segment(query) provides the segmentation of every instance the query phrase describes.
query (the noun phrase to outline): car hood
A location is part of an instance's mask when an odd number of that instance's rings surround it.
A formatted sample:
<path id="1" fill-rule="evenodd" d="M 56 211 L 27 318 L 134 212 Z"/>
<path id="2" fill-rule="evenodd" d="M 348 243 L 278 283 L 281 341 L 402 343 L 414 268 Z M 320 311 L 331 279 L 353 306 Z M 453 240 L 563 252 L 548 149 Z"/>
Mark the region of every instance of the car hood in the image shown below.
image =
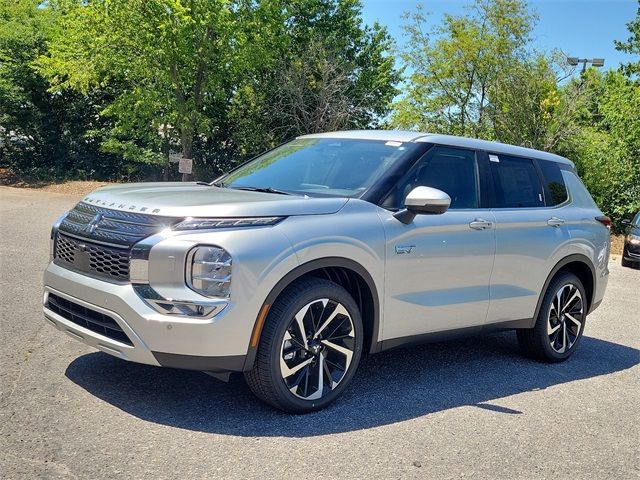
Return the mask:
<path id="1" fill-rule="evenodd" d="M 173 217 L 239 217 L 262 216 L 281 216 L 329 214 L 339 211 L 347 202 L 348 198 L 326 197 L 322 198 L 293 195 L 285 195 L 220 188 L 191 182 L 164 182 L 160 183 L 140 183 L 109 186 L 98 189 L 86 196 L 82 201 L 94 205 L 123 211 Z"/>

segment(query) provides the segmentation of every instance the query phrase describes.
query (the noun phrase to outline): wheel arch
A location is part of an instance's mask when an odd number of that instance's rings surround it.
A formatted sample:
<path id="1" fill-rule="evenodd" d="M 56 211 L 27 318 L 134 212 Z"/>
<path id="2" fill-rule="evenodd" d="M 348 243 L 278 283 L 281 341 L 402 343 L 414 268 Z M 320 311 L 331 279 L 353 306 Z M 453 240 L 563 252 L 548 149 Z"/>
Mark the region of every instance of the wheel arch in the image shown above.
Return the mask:
<path id="1" fill-rule="evenodd" d="M 590 260 L 587 256 L 580 254 L 573 254 L 565 257 L 557 263 L 551 271 L 546 280 L 540 294 L 530 328 L 533 328 L 540 311 L 544 297 L 551 282 L 560 272 L 570 272 L 577 276 L 583 284 L 587 295 L 587 313 L 592 312 L 595 292 L 596 274 L 595 268 Z"/>
<path id="2" fill-rule="evenodd" d="M 344 287 L 352 296 L 360 308 L 365 335 L 363 344 L 365 353 L 376 353 L 379 349 L 378 337 L 380 318 L 380 301 L 377 288 L 372 276 L 362 265 L 351 259 L 340 257 L 328 257 L 310 261 L 295 268 L 278 281 L 267 296 L 263 303 L 255 320 L 243 370 L 248 371 L 252 369 L 255 359 L 265 319 L 268 315 L 270 308 L 280 295 L 288 286 L 304 277 L 317 277 L 327 279 Z"/>

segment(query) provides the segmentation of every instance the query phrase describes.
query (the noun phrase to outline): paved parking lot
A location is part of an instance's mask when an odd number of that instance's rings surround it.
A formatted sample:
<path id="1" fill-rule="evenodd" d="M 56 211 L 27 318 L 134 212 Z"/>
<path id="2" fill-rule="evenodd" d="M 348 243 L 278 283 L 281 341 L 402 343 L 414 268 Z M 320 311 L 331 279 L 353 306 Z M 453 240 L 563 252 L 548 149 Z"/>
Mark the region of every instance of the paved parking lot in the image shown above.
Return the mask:
<path id="1" fill-rule="evenodd" d="M 45 324 L 41 312 L 41 275 L 48 258 L 49 224 L 77 201 L 76 197 L 0 187 L 0 478 L 288 478 L 524 478 L 621 479 L 640 478 L 640 271 L 620 268 L 618 261 L 612 262 L 609 288 L 603 305 L 588 319 L 584 341 L 573 359 L 559 365 L 545 365 L 520 357 L 513 333 L 391 351 L 364 360 L 348 393 L 328 410 L 304 416 L 288 416 L 270 409 L 254 398 L 239 378 L 226 385 L 201 373 L 164 369 L 127 363 L 86 347 Z"/>

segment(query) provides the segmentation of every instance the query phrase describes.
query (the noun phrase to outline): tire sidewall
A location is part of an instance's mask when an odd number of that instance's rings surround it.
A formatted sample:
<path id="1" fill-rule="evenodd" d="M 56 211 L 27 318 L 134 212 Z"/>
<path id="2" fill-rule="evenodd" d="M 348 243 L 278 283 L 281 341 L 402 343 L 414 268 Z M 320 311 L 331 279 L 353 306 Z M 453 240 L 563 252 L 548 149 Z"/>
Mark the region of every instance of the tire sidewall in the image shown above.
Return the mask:
<path id="1" fill-rule="evenodd" d="M 339 285 L 326 282 L 320 284 L 313 284 L 296 295 L 296 299 L 285 306 L 279 318 L 269 318 L 268 321 L 278 321 L 273 338 L 269 346 L 269 362 L 270 368 L 273 373 L 273 386 L 280 398 L 291 406 L 291 410 L 304 412 L 322 409 L 339 397 L 349 385 L 357 369 L 362 354 L 363 344 L 363 327 L 360 312 L 355 302 L 348 292 Z M 280 363 L 281 349 L 284 335 L 294 317 L 303 307 L 309 303 L 324 298 L 328 298 L 342 304 L 350 315 L 354 326 L 356 342 L 351 364 L 337 387 L 324 397 L 314 400 L 305 400 L 295 396 L 286 386 L 285 382 L 280 373 Z"/>

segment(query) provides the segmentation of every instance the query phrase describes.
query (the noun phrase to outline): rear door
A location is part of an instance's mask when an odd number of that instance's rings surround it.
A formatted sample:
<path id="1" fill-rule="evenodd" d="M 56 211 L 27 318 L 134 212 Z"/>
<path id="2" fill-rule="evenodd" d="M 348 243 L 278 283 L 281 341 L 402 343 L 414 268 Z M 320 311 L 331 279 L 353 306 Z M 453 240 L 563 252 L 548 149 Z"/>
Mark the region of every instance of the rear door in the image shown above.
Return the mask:
<path id="1" fill-rule="evenodd" d="M 380 211 L 386 237 L 385 299 L 384 303 L 385 321 L 382 335 L 385 340 L 484 325 L 489 303 L 489 283 L 495 248 L 493 215 L 489 209 L 481 207 L 480 177 L 475 152 L 471 150 L 439 146 L 433 146 L 416 164 L 395 187 L 381 206 L 388 208 Z M 416 186 L 430 186 L 445 191 L 452 199 L 450 210 L 441 215 L 417 215 L 410 224 L 405 225 L 392 216 L 393 211 L 403 207 L 406 195 Z"/>
<path id="2" fill-rule="evenodd" d="M 489 153 L 484 158 L 491 173 L 493 188 L 491 202 L 496 223 L 496 256 L 490 286 L 490 306 L 486 323 L 504 322 L 532 318 L 544 283 L 569 236 L 563 212 L 567 202 L 567 191 L 559 168 L 556 162 Z"/>

